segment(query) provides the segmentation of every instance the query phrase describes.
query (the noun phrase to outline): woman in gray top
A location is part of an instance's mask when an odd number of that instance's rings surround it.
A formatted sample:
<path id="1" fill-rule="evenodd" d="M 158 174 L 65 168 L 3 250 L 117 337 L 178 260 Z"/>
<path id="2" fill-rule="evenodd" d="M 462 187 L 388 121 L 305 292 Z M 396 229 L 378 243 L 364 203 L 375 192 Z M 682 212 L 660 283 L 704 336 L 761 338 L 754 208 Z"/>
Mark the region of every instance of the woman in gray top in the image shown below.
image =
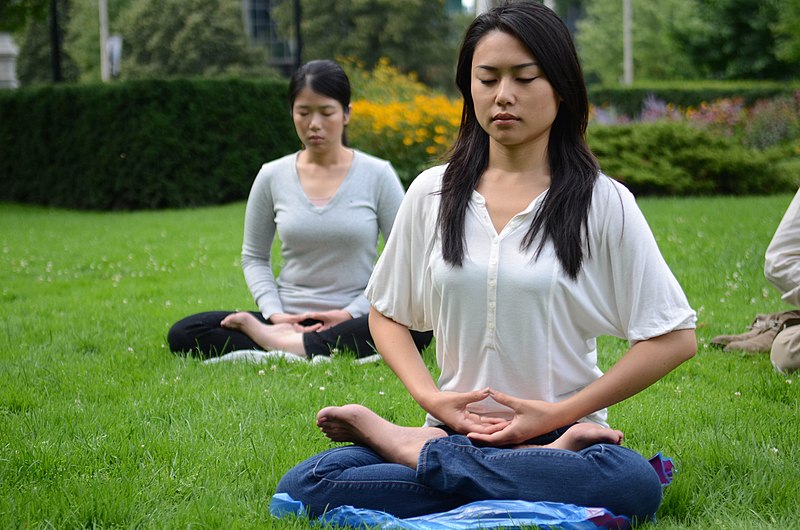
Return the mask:
<path id="1" fill-rule="evenodd" d="M 263 165 L 252 187 L 246 209 L 242 255 L 242 266 L 247 283 L 260 312 L 211 311 L 190 316 L 173 325 L 167 337 L 171 350 L 211 357 L 241 349 L 280 350 L 308 358 L 348 349 L 361 358 L 374 354 L 367 322 L 369 304 L 363 293 L 375 262 L 379 232 L 388 237 L 403 195 L 403 189 L 391 163 L 347 147 L 345 129 L 350 117 L 350 84 L 344 71 L 334 61 L 313 61 L 301 66 L 290 82 L 289 99 L 296 131 L 304 146 L 303 150 Z M 283 266 L 276 280 L 271 265 L 271 247 L 276 234 L 280 237 Z M 430 332 L 415 335 L 420 350 L 431 341 Z"/>

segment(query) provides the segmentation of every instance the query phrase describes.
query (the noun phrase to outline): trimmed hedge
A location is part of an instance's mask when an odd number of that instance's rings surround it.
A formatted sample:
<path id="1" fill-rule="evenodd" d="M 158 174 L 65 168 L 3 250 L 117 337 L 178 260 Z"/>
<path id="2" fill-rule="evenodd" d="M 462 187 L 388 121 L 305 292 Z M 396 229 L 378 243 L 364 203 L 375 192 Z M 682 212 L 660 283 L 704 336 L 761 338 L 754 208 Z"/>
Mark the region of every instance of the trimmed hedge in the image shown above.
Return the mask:
<path id="1" fill-rule="evenodd" d="M 593 125 L 589 128 L 588 143 L 600 162 L 602 169 L 610 176 L 622 181 L 637 195 L 768 194 L 797 191 L 797 175 L 784 171 L 785 155 L 780 150 L 760 151 L 746 147 L 724 136 L 715 135 L 684 123 L 655 122 L 612 126 Z"/>
<path id="2" fill-rule="evenodd" d="M 786 83 L 761 81 L 722 82 L 718 81 L 672 81 L 670 82 L 641 82 L 630 87 L 616 86 L 588 86 L 589 100 L 595 105 L 601 107 L 610 106 L 620 113 L 633 118 L 641 113 L 645 99 L 650 95 L 681 108 L 696 107 L 703 103 L 725 98 L 742 98 L 746 105 L 751 105 L 760 99 L 770 99 L 781 96 L 790 96 L 800 90 L 800 82 Z"/>
<path id="3" fill-rule="evenodd" d="M 55 86 L 0 92 L 0 200 L 94 210 L 167 208 L 218 204 L 245 199 L 260 165 L 299 148 L 287 103 L 285 81 L 199 80 L 137 81 L 104 85 Z M 680 122 L 662 122 L 607 126 L 592 123 L 589 129 L 589 143 L 609 176 L 622 180 L 638 195 L 761 194 L 795 191 L 800 158 L 794 142 L 761 151 L 745 147 L 739 141 Z M 448 135 L 457 128 L 458 116 L 448 107 L 427 101 L 414 113 L 412 103 L 390 103 L 384 108 L 365 107 L 351 136 L 353 145 L 392 162 L 410 183 L 419 167 L 449 144 Z"/>
<path id="4" fill-rule="evenodd" d="M 68 85 L 0 92 L 0 200 L 84 209 L 140 209 L 193 206 L 224 203 L 246 198 L 253 180 L 261 164 L 299 148 L 287 103 L 287 83 L 280 81 L 182 79 L 139 81 L 98 85 Z"/>

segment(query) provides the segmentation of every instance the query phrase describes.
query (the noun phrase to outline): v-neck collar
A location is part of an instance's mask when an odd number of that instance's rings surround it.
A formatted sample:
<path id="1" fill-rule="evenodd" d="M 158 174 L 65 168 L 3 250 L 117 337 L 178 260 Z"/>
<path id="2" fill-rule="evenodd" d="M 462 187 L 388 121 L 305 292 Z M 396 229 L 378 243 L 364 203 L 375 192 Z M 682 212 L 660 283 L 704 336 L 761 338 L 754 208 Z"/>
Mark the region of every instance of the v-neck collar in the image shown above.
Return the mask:
<path id="1" fill-rule="evenodd" d="M 314 205 L 300 182 L 299 172 L 297 168 L 297 163 L 300 152 L 295 153 L 294 161 L 292 165 L 293 179 L 298 190 L 303 198 L 305 203 L 310 210 L 319 213 L 321 213 L 332 207 L 333 204 L 338 201 L 340 196 L 343 195 L 342 191 L 351 179 L 351 176 L 359 160 L 359 154 L 356 149 L 352 149 L 353 157 L 350 166 L 341 182 L 328 202 L 321 206 Z"/>

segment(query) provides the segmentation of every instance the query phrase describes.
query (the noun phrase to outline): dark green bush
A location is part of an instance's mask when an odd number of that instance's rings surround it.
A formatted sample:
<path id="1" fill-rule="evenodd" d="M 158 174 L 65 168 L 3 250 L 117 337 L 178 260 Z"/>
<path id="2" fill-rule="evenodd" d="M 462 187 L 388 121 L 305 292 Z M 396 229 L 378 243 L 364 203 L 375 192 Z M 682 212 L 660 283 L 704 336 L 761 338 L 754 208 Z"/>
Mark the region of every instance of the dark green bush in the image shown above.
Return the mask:
<path id="1" fill-rule="evenodd" d="M 598 85 L 588 87 L 590 101 L 595 105 L 601 107 L 610 106 L 620 113 L 632 118 L 637 117 L 641 112 L 644 101 L 648 96 L 652 96 L 681 108 L 696 107 L 705 102 L 710 102 L 724 98 L 742 98 L 746 105 L 750 105 L 761 99 L 769 99 L 781 96 L 792 95 L 800 89 L 800 83 L 787 83 L 756 81 L 726 82 L 715 81 L 672 81 L 668 82 L 644 82 L 635 84 L 631 87 Z"/>
<path id="2" fill-rule="evenodd" d="M 763 152 L 745 147 L 731 139 L 710 133 L 684 123 L 657 122 L 623 125 L 591 125 L 588 137 L 590 146 L 599 159 L 603 171 L 626 184 L 633 192 L 639 195 L 764 194 L 795 191 L 798 184 L 794 178 L 781 170 L 779 152 Z"/>
<path id="3" fill-rule="evenodd" d="M 288 109 L 285 81 L 208 80 L 137 81 L 104 85 L 52 86 L 0 93 L 0 200 L 87 209 L 140 209 L 191 206 L 229 202 L 246 197 L 254 177 L 262 163 L 292 151 L 298 144 Z"/>

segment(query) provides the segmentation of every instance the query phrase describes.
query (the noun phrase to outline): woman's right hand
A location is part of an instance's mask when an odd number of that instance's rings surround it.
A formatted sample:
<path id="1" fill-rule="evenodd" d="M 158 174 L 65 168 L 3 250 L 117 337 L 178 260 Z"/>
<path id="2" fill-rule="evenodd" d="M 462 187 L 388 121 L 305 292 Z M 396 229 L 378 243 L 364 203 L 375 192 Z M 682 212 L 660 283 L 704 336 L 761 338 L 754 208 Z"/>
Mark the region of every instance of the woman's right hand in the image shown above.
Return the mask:
<path id="1" fill-rule="evenodd" d="M 501 430 L 509 424 L 510 420 L 499 418 L 483 416 L 470 411 L 467 406 L 483 400 L 490 396 L 490 388 L 469 392 L 435 392 L 425 398 L 421 404 L 431 415 L 455 431 L 460 434 L 479 433 L 489 435 Z"/>
<path id="2" fill-rule="evenodd" d="M 280 324 L 285 323 L 292 324 L 296 332 L 310 332 L 315 331 L 322 327 L 322 323 L 318 323 L 308 326 L 299 324 L 302 322 L 309 319 L 309 315 L 305 314 L 295 315 L 283 313 L 275 313 L 269 316 L 269 321 L 273 324 Z"/>

